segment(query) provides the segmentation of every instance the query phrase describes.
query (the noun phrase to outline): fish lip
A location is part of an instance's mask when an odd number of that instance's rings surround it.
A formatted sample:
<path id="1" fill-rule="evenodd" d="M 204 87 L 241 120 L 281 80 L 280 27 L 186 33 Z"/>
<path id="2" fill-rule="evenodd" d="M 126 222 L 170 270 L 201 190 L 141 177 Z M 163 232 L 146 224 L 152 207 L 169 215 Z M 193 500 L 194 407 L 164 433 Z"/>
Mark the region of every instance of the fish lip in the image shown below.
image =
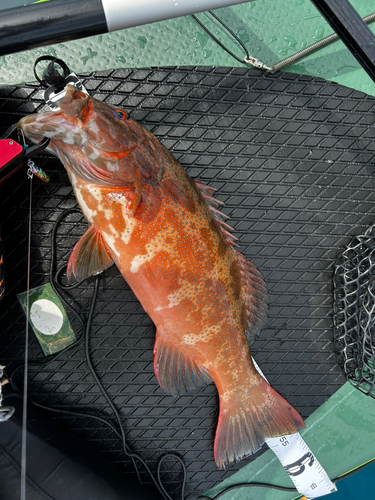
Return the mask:
<path id="1" fill-rule="evenodd" d="M 34 113 L 27 115 L 23 117 L 19 120 L 18 124 L 28 124 L 37 122 L 38 123 L 47 123 L 47 121 L 50 117 L 55 116 L 60 112 L 58 111 L 43 111 L 39 113 Z"/>
<path id="2" fill-rule="evenodd" d="M 45 138 L 43 135 L 38 135 L 31 133 L 28 129 L 28 125 L 29 125 L 34 122 L 31 120 L 26 120 L 29 118 L 34 115 L 27 115 L 18 121 L 17 126 L 17 132 L 19 137 L 21 137 L 26 138 L 35 143 L 37 143 L 41 141 Z"/>
<path id="3" fill-rule="evenodd" d="M 20 129 L 24 132 L 26 132 L 25 127 L 35 122 L 36 122 L 36 114 L 32 114 L 22 117 L 17 123 L 17 130 Z"/>
<path id="4" fill-rule="evenodd" d="M 48 121 L 51 117 L 56 115 L 56 113 L 52 111 L 48 111 L 41 113 L 34 113 L 23 117 L 18 121 L 17 125 L 17 129 L 22 131 L 28 139 L 35 138 L 41 141 L 45 136 L 41 134 L 41 130 L 34 132 L 31 130 L 33 126 L 37 126 L 41 127 L 44 125 L 55 125 L 55 123 Z"/>

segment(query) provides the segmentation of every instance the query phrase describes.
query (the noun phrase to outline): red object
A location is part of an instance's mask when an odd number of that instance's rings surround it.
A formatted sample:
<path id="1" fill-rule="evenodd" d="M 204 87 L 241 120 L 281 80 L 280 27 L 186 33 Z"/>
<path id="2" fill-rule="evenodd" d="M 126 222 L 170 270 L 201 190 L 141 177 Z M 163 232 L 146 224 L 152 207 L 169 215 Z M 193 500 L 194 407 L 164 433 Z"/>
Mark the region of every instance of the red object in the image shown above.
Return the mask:
<path id="1" fill-rule="evenodd" d="M 21 167 L 25 163 L 10 165 L 13 160 L 22 154 L 24 148 L 18 143 L 14 140 L 7 138 L 9 139 L 0 139 L 0 183 Z"/>
<path id="2" fill-rule="evenodd" d="M 11 139 L 0 139 L 0 168 L 5 166 L 23 152 L 23 147 L 15 141 Z"/>

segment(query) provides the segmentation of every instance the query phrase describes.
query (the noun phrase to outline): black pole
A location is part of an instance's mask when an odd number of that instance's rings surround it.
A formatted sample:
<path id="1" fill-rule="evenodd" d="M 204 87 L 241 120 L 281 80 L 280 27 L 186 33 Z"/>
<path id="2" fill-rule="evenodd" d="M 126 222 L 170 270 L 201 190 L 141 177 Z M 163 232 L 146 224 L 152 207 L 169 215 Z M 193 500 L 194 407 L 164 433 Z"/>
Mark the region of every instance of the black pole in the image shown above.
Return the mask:
<path id="1" fill-rule="evenodd" d="M 4 55 L 33 48 L 104 33 L 108 31 L 101 0 L 66 0 L 62 1 L 53 1 L 9 9 L 0 12 L 0 55 Z"/>
<path id="2" fill-rule="evenodd" d="M 183 16 L 201 11 L 220 8 L 241 3 L 245 0 L 119 0 L 53 0 L 48 2 L 23 6 L 0 12 L 0 56 L 28 49 L 118 30 Z"/>
<path id="3" fill-rule="evenodd" d="M 375 82 L 375 37 L 368 27 L 363 21 L 357 12 L 347 0 L 311 0 L 316 7 L 355 57 L 360 64 Z"/>

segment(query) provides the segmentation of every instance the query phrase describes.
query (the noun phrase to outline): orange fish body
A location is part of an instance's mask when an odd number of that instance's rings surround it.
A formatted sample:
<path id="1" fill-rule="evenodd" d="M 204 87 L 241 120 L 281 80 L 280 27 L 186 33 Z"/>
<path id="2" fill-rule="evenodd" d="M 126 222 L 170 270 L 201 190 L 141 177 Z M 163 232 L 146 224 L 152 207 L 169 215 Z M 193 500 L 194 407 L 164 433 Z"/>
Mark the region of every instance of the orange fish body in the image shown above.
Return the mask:
<path id="1" fill-rule="evenodd" d="M 51 138 L 51 148 L 60 158 L 67 170 L 78 202 L 90 226 L 73 251 L 68 266 L 68 276 L 71 281 L 80 280 L 104 270 L 114 262 L 157 327 L 154 351 L 154 367 L 159 383 L 168 393 L 177 395 L 213 381 L 217 388 L 220 401 L 220 412 L 214 447 L 215 460 L 220 469 L 258 450 L 267 438 L 293 433 L 304 426 L 301 417 L 258 373 L 251 360 L 248 343 L 261 329 L 266 318 L 268 303 L 266 287 L 260 273 L 234 247 L 234 239 L 217 208 L 220 204 L 211 197 L 214 190 L 203 183 L 193 181 L 169 152 L 153 135 L 128 117 L 125 112 L 86 96 L 69 85 L 59 113 L 46 112 L 26 117 L 18 123 L 28 137 L 38 139 L 43 136 Z"/>

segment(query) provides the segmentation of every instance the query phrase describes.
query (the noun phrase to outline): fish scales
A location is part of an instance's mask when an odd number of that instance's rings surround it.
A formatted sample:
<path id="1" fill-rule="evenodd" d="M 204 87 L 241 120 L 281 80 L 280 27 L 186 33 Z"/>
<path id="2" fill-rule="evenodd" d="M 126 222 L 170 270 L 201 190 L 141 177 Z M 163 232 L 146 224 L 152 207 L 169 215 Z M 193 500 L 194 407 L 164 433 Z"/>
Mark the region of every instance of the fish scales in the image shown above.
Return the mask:
<path id="1" fill-rule="evenodd" d="M 248 344 L 265 324 L 268 305 L 266 286 L 260 273 L 235 247 L 235 239 L 218 208 L 220 203 L 212 197 L 214 190 L 200 181 L 193 181 L 167 149 L 149 132 L 129 117 L 125 112 L 87 96 L 69 85 L 60 112 L 47 112 L 25 117 L 19 123 L 26 136 L 36 141 L 50 136 L 50 148 L 60 159 L 66 168 L 78 202 L 90 226 L 74 249 L 68 263 L 68 277 L 70 281 L 81 280 L 98 273 L 115 263 L 156 326 L 156 339 L 154 349 L 154 369 L 160 385 L 170 394 L 178 395 L 214 381 L 219 395 L 220 411 L 214 446 L 214 454 L 218 468 L 224 468 L 259 449 L 267 438 L 295 433 L 304 425 L 300 416 L 281 396 L 268 385 L 253 366 Z"/>

